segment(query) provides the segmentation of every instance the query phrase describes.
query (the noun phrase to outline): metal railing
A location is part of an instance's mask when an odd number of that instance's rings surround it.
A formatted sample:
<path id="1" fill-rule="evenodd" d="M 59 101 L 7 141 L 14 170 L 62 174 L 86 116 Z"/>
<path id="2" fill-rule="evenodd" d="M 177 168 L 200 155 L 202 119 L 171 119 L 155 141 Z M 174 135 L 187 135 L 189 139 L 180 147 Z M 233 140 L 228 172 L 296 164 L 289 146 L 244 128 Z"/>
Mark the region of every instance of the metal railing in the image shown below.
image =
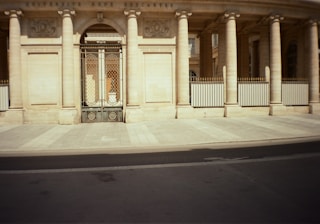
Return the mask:
<path id="1" fill-rule="evenodd" d="M 225 90 L 223 77 L 212 77 L 208 78 L 205 77 L 201 78 L 190 78 L 191 106 L 196 107 L 224 107 L 224 98 Z M 270 105 L 270 83 L 263 77 L 238 77 L 238 102 L 240 106 L 262 107 Z M 282 79 L 282 103 L 286 106 L 297 106 L 308 105 L 309 101 L 309 81 L 305 79 L 289 78 L 291 79 Z"/>
<path id="2" fill-rule="evenodd" d="M 287 79 L 287 78 L 282 81 L 282 101 L 283 105 L 290 106 L 308 105 L 309 103 L 309 84 L 308 80 L 304 79 L 296 79 L 298 78 L 291 79 Z"/>
<path id="3" fill-rule="evenodd" d="M 195 78 L 195 77 L 190 79 L 191 104 L 191 106 L 196 107 L 223 107 L 224 105 L 224 86 L 223 77 L 218 76 L 216 77 L 207 77 Z"/>
<path id="4" fill-rule="evenodd" d="M 266 82 L 265 77 L 238 77 L 238 102 L 240 106 L 269 106 L 269 84 L 270 83 Z"/>
<path id="5" fill-rule="evenodd" d="M 7 80 L 0 80 L 0 111 L 7 111 L 9 108 L 9 81 Z"/>

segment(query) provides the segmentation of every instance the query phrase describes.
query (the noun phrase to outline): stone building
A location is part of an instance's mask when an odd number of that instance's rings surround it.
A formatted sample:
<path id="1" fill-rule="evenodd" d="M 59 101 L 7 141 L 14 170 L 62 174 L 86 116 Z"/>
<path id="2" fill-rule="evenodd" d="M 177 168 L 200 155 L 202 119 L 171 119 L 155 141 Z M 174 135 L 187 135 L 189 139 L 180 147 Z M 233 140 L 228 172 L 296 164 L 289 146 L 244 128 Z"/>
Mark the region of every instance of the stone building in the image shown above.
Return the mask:
<path id="1" fill-rule="evenodd" d="M 47 0 L 11 0 L 0 2 L 0 101 L 2 105 L 0 116 L 0 123 L 48 123 L 71 124 L 86 122 L 115 121 L 133 122 L 156 119 L 197 118 L 220 116 L 233 116 L 272 115 L 294 113 L 319 113 L 319 36 L 320 2 L 315 0 L 280 1 L 274 0 L 235 0 L 231 1 L 217 0 L 172 0 L 162 1 L 140 0 Z M 264 99 L 264 103 L 246 102 L 260 95 Z M 202 103 L 203 99 L 213 103 Z M 212 87 L 212 91 L 204 90 Z"/>

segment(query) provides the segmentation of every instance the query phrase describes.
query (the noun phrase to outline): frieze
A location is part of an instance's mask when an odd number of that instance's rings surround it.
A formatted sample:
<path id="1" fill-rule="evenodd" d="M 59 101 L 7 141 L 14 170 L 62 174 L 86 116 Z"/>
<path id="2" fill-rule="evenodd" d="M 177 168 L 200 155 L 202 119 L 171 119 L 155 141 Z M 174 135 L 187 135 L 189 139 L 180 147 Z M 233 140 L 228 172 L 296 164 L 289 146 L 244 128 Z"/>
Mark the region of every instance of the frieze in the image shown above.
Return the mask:
<path id="1" fill-rule="evenodd" d="M 173 7 L 173 3 L 159 2 L 125 2 L 124 5 L 126 7 L 143 7 L 141 8 L 145 7 L 150 8 L 150 7 L 157 8 L 171 8 Z"/>
<path id="2" fill-rule="evenodd" d="M 57 19 L 55 18 L 33 18 L 29 20 L 29 27 L 28 31 L 29 37 L 56 37 L 57 35 Z"/>
<path id="3" fill-rule="evenodd" d="M 143 32 L 143 36 L 146 38 L 170 38 L 172 35 L 171 29 L 172 29 L 171 23 L 169 19 L 145 19 L 144 21 Z"/>
<path id="4" fill-rule="evenodd" d="M 36 1 L 37 2 L 31 1 L 29 1 L 25 3 L 27 7 L 45 7 L 70 7 L 81 6 L 81 2 L 71 2 L 63 1 L 65 2 L 57 1 L 40 1 L 42 2 Z"/>
<path id="5" fill-rule="evenodd" d="M 62 1 L 56 1 L 52 0 L 46 1 L 31 1 L 33 0 L 25 2 L 25 7 L 30 8 L 60 8 L 64 7 L 79 8 L 81 7 L 86 8 L 95 8 L 99 7 L 114 8 L 112 7 L 121 8 L 173 8 L 173 3 L 165 2 L 150 2 L 146 1 L 140 2 L 142 1 L 136 2 L 120 2 L 104 0 L 96 1 L 82 1 L 78 0 Z"/>

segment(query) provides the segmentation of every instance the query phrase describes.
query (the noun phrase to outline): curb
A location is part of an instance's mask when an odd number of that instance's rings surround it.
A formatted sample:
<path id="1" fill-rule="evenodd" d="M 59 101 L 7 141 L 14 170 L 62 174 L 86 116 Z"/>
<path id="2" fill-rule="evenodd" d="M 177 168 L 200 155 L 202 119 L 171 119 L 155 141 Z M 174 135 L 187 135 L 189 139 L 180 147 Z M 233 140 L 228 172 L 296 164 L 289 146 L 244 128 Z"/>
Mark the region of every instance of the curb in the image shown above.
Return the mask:
<path id="1" fill-rule="evenodd" d="M 83 155 L 115 154 L 133 154 L 146 153 L 169 152 L 179 152 L 204 149 L 217 150 L 242 148 L 249 147 L 279 145 L 291 144 L 307 142 L 320 141 L 320 135 L 316 135 L 314 136 L 295 137 L 289 138 L 266 139 L 256 140 L 233 141 L 223 142 L 217 142 L 191 143 L 183 145 L 179 144 L 159 145 L 144 145 L 122 146 L 115 146 L 111 148 L 98 148 L 94 147 L 90 148 L 80 148 L 78 149 L 70 148 L 48 149 L 44 150 L 39 148 L 9 149 L 0 149 L 0 157 L 24 157 L 47 156 L 60 156 Z"/>

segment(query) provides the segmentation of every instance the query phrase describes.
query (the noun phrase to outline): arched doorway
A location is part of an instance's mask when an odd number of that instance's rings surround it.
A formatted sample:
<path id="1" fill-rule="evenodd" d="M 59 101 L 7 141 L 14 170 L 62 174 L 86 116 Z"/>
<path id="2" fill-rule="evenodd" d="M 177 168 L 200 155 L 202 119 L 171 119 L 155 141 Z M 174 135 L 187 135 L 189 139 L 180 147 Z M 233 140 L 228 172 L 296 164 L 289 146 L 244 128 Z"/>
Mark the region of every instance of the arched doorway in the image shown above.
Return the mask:
<path id="1" fill-rule="evenodd" d="M 82 107 L 82 122 L 96 122 L 119 121 L 123 121 L 122 111 L 123 107 L 122 84 L 122 54 L 121 37 L 113 27 L 102 24 L 98 24 L 90 27 L 82 34 L 80 45 L 81 55 Z"/>

